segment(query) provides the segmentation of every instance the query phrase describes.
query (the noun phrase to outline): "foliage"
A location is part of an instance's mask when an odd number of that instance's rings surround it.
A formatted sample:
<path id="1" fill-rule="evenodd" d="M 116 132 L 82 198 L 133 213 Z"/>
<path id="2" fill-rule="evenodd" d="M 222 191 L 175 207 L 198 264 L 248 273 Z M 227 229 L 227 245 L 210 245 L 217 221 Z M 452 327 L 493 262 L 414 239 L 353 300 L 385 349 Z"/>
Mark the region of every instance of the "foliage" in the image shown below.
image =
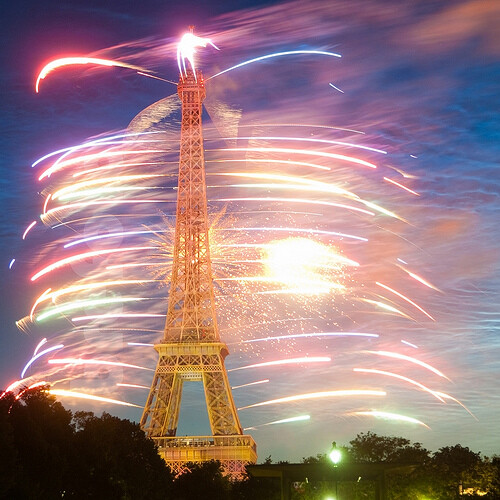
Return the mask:
<path id="1" fill-rule="evenodd" d="M 371 432 L 358 434 L 354 440 L 350 441 L 350 446 L 347 450 L 349 458 L 354 462 L 359 463 L 390 462 L 400 464 L 423 464 L 427 462 L 429 458 L 429 452 L 419 443 L 412 444 L 408 439 L 399 437 L 392 437 L 380 436 Z"/>
<path id="2" fill-rule="evenodd" d="M 75 419 L 78 430 L 75 435 L 75 447 L 79 452 L 78 493 L 83 498 L 156 499 L 165 498 L 166 493 L 170 490 L 173 477 L 158 453 L 153 442 L 146 438 L 138 424 L 103 413 L 99 418 L 88 412 L 76 412 Z"/>
<path id="3" fill-rule="evenodd" d="M 0 498 L 29 500 L 65 498 L 76 499 L 144 499 L 191 500 L 202 498 L 224 500 L 277 500 L 281 497 L 279 480 L 272 478 L 256 478 L 249 475 L 243 480 L 232 483 L 224 476 L 220 463 L 216 461 L 188 464 L 188 471 L 176 479 L 158 454 L 153 442 L 146 437 L 137 424 L 103 413 L 99 418 L 90 412 L 70 413 L 42 388 L 22 391 L 17 397 L 7 394 L 0 398 Z M 381 436 L 369 432 L 360 434 L 342 449 L 345 463 L 385 463 L 410 466 L 401 474 L 389 474 L 386 481 L 389 499 L 420 500 L 424 498 L 455 499 L 461 487 L 465 498 L 500 499 L 500 457 L 487 458 L 460 445 L 444 447 L 432 454 L 419 443 L 412 443 L 406 438 Z M 296 500 L 317 500 L 336 495 L 353 500 L 375 499 L 375 484 L 369 481 L 351 482 L 306 481 L 292 485 L 291 499 Z M 320 454 L 302 459 L 302 463 L 311 465 L 328 463 L 327 455 Z M 269 465 L 272 461 L 270 455 L 263 463 Z"/>
<path id="4" fill-rule="evenodd" d="M 105 413 L 99 418 L 92 413 L 79 412 L 74 416 L 42 388 L 22 391 L 16 399 L 9 393 L 0 400 L 0 498 L 39 499 L 72 498 L 76 499 L 99 498 L 119 499 L 166 498 L 166 492 L 171 489 L 172 477 L 170 471 L 159 456 L 152 441 L 147 438 L 137 425 L 127 420 L 122 420 Z"/>

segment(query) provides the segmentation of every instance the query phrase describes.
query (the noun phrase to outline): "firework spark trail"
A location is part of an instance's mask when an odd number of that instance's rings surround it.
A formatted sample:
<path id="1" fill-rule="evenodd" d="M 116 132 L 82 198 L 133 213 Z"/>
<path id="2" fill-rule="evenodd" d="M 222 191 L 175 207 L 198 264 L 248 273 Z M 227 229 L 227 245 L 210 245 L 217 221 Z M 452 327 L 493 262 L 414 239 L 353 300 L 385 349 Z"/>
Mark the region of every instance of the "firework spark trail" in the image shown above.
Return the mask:
<path id="1" fill-rule="evenodd" d="M 152 300 L 151 298 L 139 297 L 120 297 L 116 298 L 104 298 L 92 300 L 76 301 L 63 304 L 62 305 L 45 310 L 37 316 L 36 321 L 43 321 L 50 317 L 73 311 L 76 309 L 86 309 L 90 307 L 120 303 L 135 302 L 147 300 Z"/>
<path id="2" fill-rule="evenodd" d="M 82 399 L 99 402 L 120 405 L 131 407 L 142 408 L 142 406 L 137 405 L 130 403 L 105 397 L 73 391 L 58 389 L 50 389 L 46 392 L 54 396 L 66 397 L 71 398 Z"/>
<path id="3" fill-rule="evenodd" d="M 130 318 L 162 318 L 166 316 L 166 314 L 142 313 L 124 313 L 120 314 L 112 314 L 90 315 L 71 318 L 71 321 L 74 322 L 85 321 L 97 319 L 107 319 Z"/>
<path id="4" fill-rule="evenodd" d="M 97 282 L 79 285 L 76 285 L 56 290 L 52 292 L 50 287 L 42 293 L 35 301 L 30 312 L 30 318 L 33 320 L 34 311 L 39 304 L 47 300 L 50 300 L 55 303 L 58 298 L 64 295 L 79 292 L 93 290 L 101 288 L 108 288 L 121 285 L 141 284 L 154 282 L 157 280 L 117 280 L 113 281 Z"/>
<path id="5" fill-rule="evenodd" d="M 86 365 L 99 365 L 120 367 L 138 369 L 140 370 L 153 371 L 152 369 L 145 367 L 126 363 L 109 361 L 105 360 L 90 359 L 72 358 L 53 358 L 48 360 L 48 364 L 55 365 L 69 365 L 73 366 Z"/>
<path id="6" fill-rule="evenodd" d="M 241 388 L 246 387 L 263 384 L 264 383 L 268 383 L 269 381 L 269 379 L 265 379 L 261 380 L 247 383 L 241 385 L 233 386 L 231 388 L 232 390 Z"/>
<path id="7" fill-rule="evenodd" d="M 417 424 L 422 426 L 428 429 L 431 429 L 428 425 L 421 421 L 417 419 L 403 415 L 394 413 L 373 410 L 371 411 L 359 411 L 348 414 L 348 415 L 367 416 L 373 416 L 373 417 L 391 421 L 404 422 Z"/>
<path id="8" fill-rule="evenodd" d="M 31 281 L 34 281 L 50 272 L 72 263 L 87 259 L 93 257 L 107 255 L 115 253 L 129 252 L 136 250 L 148 250 L 156 248 L 154 247 L 148 246 L 146 247 L 132 247 L 108 249 L 101 250 L 82 253 L 65 258 L 55 262 L 47 266 L 36 273 L 31 277 Z"/>
<path id="9" fill-rule="evenodd" d="M 245 431 L 248 430 L 255 430 L 261 427 L 267 426 L 270 425 L 274 425 L 288 423 L 292 423 L 301 421 L 305 421 L 310 419 L 310 415 L 300 415 L 302 416 L 291 417 L 274 421 L 263 424 L 253 426 L 242 429 Z"/>
<path id="10" fill-rule="evenodd" d="M 169 152 L 166 150 L 121 150 L 117 151 L 106 151 L 80 156 L 62 161 L 57 161 L 40 174 L 37 180 L 41 181 L 52 176 L 53 174 L 62 170 L 66 167 L 73 166 L 79 164 L 84 164 L 95 161 L 116 157 L 120 157 L 134 155 L 140 155 L 158 153 L 164 153 Z"/>
<path id="11" fill-rule="evenodd" d="M 407 293 L 413 300 L 381 282 L 396 283 L 396 255 L 401 255 L 418 269 L 418 257 L 405 247 L 395 247 L 388 267 L 374 248 L 380 245 L 389 247 L 394 240 L 378 240 L 382 230 L 402 239 L 421 222 L 401 201 L 405 190 L 412 202 L 421 204 L 423 197 L 397 180 L 417 178 L 387 163 L 402 163 L 389 154 L 391 146 L 384 139 L 368 145 L 364 132 L 325 125 L 301 125 L 309 121 L 299 114 L 290 118 L 294 123 L 260 123 L 248 113 L 236 128 L 215 126 L 205 139 L 207 176 L 211 182 L 209 203 L 223 212 L 222 223 L 214 222 L 210 232 L 211 257 L 221 330 L 240 359 L 273 359 L 277 360 L 232 368 L 239 383 L 233 389 L 256 387 L 238 394 L 248 399 L 248 393 L 265 389 L 272 399 L 276 391 L 266 379 L 253 382 L 247 369 L 288 366 L 292 385 L 299 376 L 297 395 L 251 404 L 242 408 L 333 397 L 385 397 L 383 390 L 366 390 L 306 392 L 312 388 L 300 385 L 305 375 L 311 347 L 337 337 L 340 350 L 359 349 L 358 341 L 396 349 L 403 335 L 412 340 L 411 331 L 396 334 L 357 315 L 361 299 L 373 317 L 416 326 L 409 315 L 399 309 L 400 299 L 432 319 L 418 304 L 423 292 Z M 42 223 L 59 229 L 31 272 L 33 281 L 47 275 L 49 289 L 37 291 L 30 318 L 62 325 L 61 315 L 71 313 L 73 324 L 55 332 L 68 356 L 59 363 L 36 363 L 36 378 L 53 379 L 56 366 L 81 394 L 94 393 L 93 385 L 99 370 L 120 353 L 113 375 L 121 368 L 135 367 L 132 380 L 110 379 L 109 395 L 114 397 L 124 388 L 148 389 L 148 371 L 154 361 L 154 345 L 160 340 L 165 316 L 165 288 L 159 288 L 171 270 L 173 229 L 165 217 L 172 217 L 177 170 L 178 138 L 173 132 L 176 118 L 172 116 L 172 123 L 152 123 L 153 128 L 166 126 L 166 130 L 121 132 L 50 153 L 32 164 L 41 167 Z M 248 60 L 210 77 L 269 59 L 291 55 L 341 56 L 321 51 L 288 51 Z M 300 253 L 291 240 L 307 240 L 328 250 L 328 261 L 313 252 Z M 400 379 L 430 393 L 440 401 L 456 400 L 413 380 L 380 370 L 378 374 Z M 195 67 L 193 46 L 181 55 L 182 72 Z M 339 377 L 352 372 L 352 366 L 335 362 L 327 367 Z M 63 252 L 81 244 L 90 250 L 68 258 Z M 223 140 L 257 147 L 218 148 Z M 394 302 L 375 293 L 378 286 L 397 297 Z M 292 321 L 280 336 L 274 326 L 280 321 Z M 80 263 L 73 274 L 53 272 Z M 412 227 L 401 227 L 407 213 L 412 213 Z M 286 137 L 288 127 L 296 127 L 297 137 Z M 158 215 L 150 208 L 164 207 L 168 214 Z M 145 357 L 141 367 L 133 364 L 138 354 Z M 401 267 L 409 277 L 429 286 L 407 270 Z M 280 386 L 281 369 L 272 378 Z M 305 268 L 301 281 L 293 274 Z M 80 360 L 78 364 L 64 364 L 64 360 Z M 250 127 L 239 137 L 234 131 Z M 262 424 L 285 423 L 288 418 Z M 134 306 L 134 300 L 142 300 L 140 309 Z M 137 328 L 111 328 L 115 324 Z M 384 331 L 383 335 L 361 331 Z M 379 308 L 384 314 L 372 315 Z"/>
<path id="12" fill-rule="evenodd" d="M 87 57 L 81 56 L 83 57 L 70 57 L 57 59 L 50 62 L 44 66 L 38 75 L 35 85 L 35 90 L 38 94 L 41 80 L 45 79 L 50 73 L 59 68 L 70 65 L 85 65 L 90 64 L 109 67 L 122 67 L 148 73 L 147 69 L 118 61 L 98 58 Z"/>
<path id="13" fill-rule="evenodd" d="M 266 342 L 272 340 L 299 339 L 304 338 L 311 338 L 334 337 L 364 337 L 377 338 L 380 336 L 377 334 L 368 333 L 346 332 L 320 332 L 316 333 L 305 333 L 299 334 L 281 335 L 247 340 L 241 341 L 243 344 L 247 343 Z"/>
<path id="14" fill-rule="evenodd" d="M 129 137 L 163 133 L 160 131 L 148 131 L 144 132 L 131 132 L 119 134 L 111 136 L 106 136 L 105 138 L 97 139 L 73 146 L 57 150 L 47 154 L 37 159 L 31 166 L 33 168 L 37 166 L 37 165 L 54 156 L 61 155 L 57 161 L 62 161 L 67 155 L 84 148 L 93 147 L 97 145 L 101 145 L 116 144 L 116 139 L 121 139 Z"/>
<path id="15" fill-rule="evenodd" d="M 115 177 L 107 177 L 100 179 L 75 183 L 69 186 L 60 189 L 52 194 L 52 200 L 60 199 L 61 200 L 67 199 L 68 194 L 73 193 L 76 191 L 80 191 L 80 189 L 98 185 L 103 184 L 109 184 L 115 182 L 126 182 L 132 180 L 139 180 L 155 178 L 162 177 L 162 174 L 145 174 L 141 175 L 126 175 Z"/>
<path id="16" fill-rule="evenodd" d="M 376 165 L 367 161 L 351 156 L 334 153 L 330 153 L 317 150 L 310 151 L 312 150 L 285 148 L 276 148 L 270 147 L 266 148 L 262 147 L 249 147 L 247 148 L 222 148 L 213 150 L 213 151 L 236 152 L 247 152 L 270 153 L 282 153 L 315 156 L 344 161 L 346 162 L 364 166 L 373 169 L 377 169 Z"/>
<path id="17" fill-rule="evenodd" d="M 37 221 L 35 220 L 32 222 L 31 222 L 25 230 L 22 236 L 22 239 L 25 240 L 27 235 L 32 228 L 36 225 Z"/>
<path id="18" fill-rule="evenodd" d="M 343 57 L 339 54 L 331 52 L 314 50 L 296 50 L 290 51 L 280 52 L 269 54 L 248 60 L 226 69 L 211 76 L 206 79 L 209 80 L 219 76 L 235 69 L 237 69 L 250 64 L 272 58 L 291 55 L 321 55 L 335 57 L 339 58 Z"/>
<path id="19" fill-rule="evenodd" d="M 333 397 L 362 396 L 386 396 L 386 391 L 374 390 L 354 389 L 352 390 L 340 390 L 316 392 L 290 396 L 266 401 L 245 406 L 238 408 L 238 410 L 242 410 L 251 408 L 284 403 L 314 399 L 319 399 Z"/>
<path id="20" fill-rule="evenodd" d="M 410 271 L 402 266 L 397 266 L 404 271 L 411 277 L 414 279 L 427 287 L 439 292 L 442 292 L 439 289 L 423 278 L 416 274 Z"/>
<path id="21" fill-rule="evenodd" d="M 323 356 L 317 356 L 315 357 L 304 357 L 289 359 L 285 359 L 272 361 L 253 364 L 230 369 L 226 371 L 230 372 L 248 369 L 257 368 L 276 366 L 286 365 L 291 364 L 303 364 L 325 362 L 330 362 L 332 358 Z"/>
<path id="22" fill-rule="evenodd" d="M 346 146 L 352 148 L 363 149 L 365 150 L 382 154 L 387 154 L 387 151 L 382 150 L 368 146 L 361 145 L 357 144 L 340 141 L 312 138 L 298 137 L 287 137 L 265 136 L 240 136 L 236 137 L 224 137 L 220 140 L 263 140 L 280 141 L 309 142 L 336 145 Z"/>
<path id="23" fill-rule="evenodd" d="M 391 312 L 411 320 L 413 319 L 408 315 L 398 309 L 383 302 L 378 301 L 364 298 L 361 298 L 360 301 L 370 304 L 374 305 L 386 311 Z"/>
<path id="24" fill-rule="evenodd" d="M 338 236 L 342 238 L 348 238 L 353 239 L 364 242 L 369 241 L 363 237 L 336 232 L 330 231 L 326 231 L 317 229 L 301 228 L 295 228 L 291 227 L 287 228 L 279 227 L 242 227 L 238 228 L 229 228 L 225 230 L 232 231 L 248 231 L 271 232 L 279 232 L 298 233 L 313 234 L 333 236 Z M 236 199 L 219 199 L 216 201 L 232 201 Z M 357 265 L 352 260 L 353 264 L 351 265 Z M 264 197 L 263 200 L 267 200 Z M 247 198 L 242 200 L 248 200 Z"/>
<path id="25" fill-rule="evenodd" d="M 139 231 L 126 231 L 90 236 L 69 242 L 62 247 L 66 249 L 83 243 L 87 243 L 91 241 L 94 241 L 111 238 L 128 236 L 148 234 L 158 234 L 168 232 L 167 230 L 143 230 Z"/>
<path id="26" fill-rule="evenodd" d="M 300 166 L 305 166 L 317 169 L 329 171 L 332 169 L 326 166 L 319 165 L 312 163 L 295 161 L 287 160 L 280 160 L 268 158 L 248 158 L 246 159 L 236 159 L 206 160 L 206 163 L 236 163 L 238 162 L 255 164 L 258 163 L 269 163 L 289 165 Z M 207 176 L 212 175 L 231 175 L 231 173 L 207 173 Z M 267 175 L 265 174 L 259 174 L 262 175 Z"/>
<path id="27" fill-rule="evenodd" d="M 371 216 L 376 215 L 372 212 L 355 206 L 331 202 L 325 202 L 309 200 L 289 198 L 274 198 L 267 197 L 265 198 L 257 198 L 252 201 L 262 201 L 264 200 L 271 201 L 282 201 L 296 203 L 308 203 L 322 205 L 326 205 L 333 207 L 345 209 L 351 211 L 360 213 Z M 313 191 L 320 191 L 316 188 L 285 184 L 279 184 L 275 183 L 261 184 L 254 183 L 252 184 L 235 184 L 223 185 L 227 188 L 231 187 L 238 188 L 252 188 L 257 189 L 261 188 L 268 189 L 281 189 L 290 190 Z M 219 186 L 207 186 L 207 188 L 216 187 L 221 187 Z M 253 200 L 247 197 L 246 201 L 251 201 Z M 232 201 L 239 200 L 237 199 L 233 199 Z"/>
<path id="28" fill-rule="evenodd" d="M 428 313 L 418 305 L 407 297 L 386 285 L 383 284 L 379 282 L 376 282 L 376 286 L 377 285 L 393 293 L 412 305 L 424 314 L 433 321 L 435 321 L 435 319 Z"/>
<path id="29" fill-rule="evenodd" d="M 441 377 L 446 378 L 447 380 L 451 380 L 445 376 L 442 372 L 430 365 L 413 357 L 393 352 L 383 351 L 364 351 L 368 353 L 400 360 L 407 361 L 425 368 Z"/>
<path id="30" fill-rule="evenodd" d="M 343 94 L 345 93 L 345 92 L 336 86 L 331 83 L 329 83 L 330 86 L 339 92 Z"/>
<path id="31" fill-rule="evenodd" d="M 62 349 L 65 345 L 59 344 L 43 350 L 38 353 L 37 354 L 35 350 L 35 354 L 33 356 L 28 362 L 23 369 L 21 373 L 21 378 L 24 378 L 25 375 L 30 366 L 39 358 L 56 350 Z"/>
<path id="32" fill-rule="evenodd" d="M 374 369 L 354 368 L 353 370 L 354 372 L 384 375 L 402 380 L 414 385 L 429 393 L 435 397 L 439 400 L 444 403 L 445 402 L 442 396 L 438 392 L 431 389 L 416 381 L 404 376 L 395 373 Z"/>
<path id="33" fill-rule="evenodd" d="M 119 383 L 118 383 L 115 385 L 119 387 L 136 388 L 145 389 L 149 389 L 149 386 L 146 386 L 138 384 Z"/>
<path id="34" fill-rule="evenodd" d="M 477 421 L 479 421 L 479 420 L 463 403 L 457 399 L 447 394 L 443 393 L 439 391 L 436 391 L 436 394 L 445 399 L 448 399 L 455 402 L 461 406 L 463 408 Z"/>
<path id="35" fill-rule="evenodd" d="M 414 195 L 419 196 L 420 196 L 420 194 L 403 185 L 392 179 L 385 177 L 384 176 L 384 180 Z"/>

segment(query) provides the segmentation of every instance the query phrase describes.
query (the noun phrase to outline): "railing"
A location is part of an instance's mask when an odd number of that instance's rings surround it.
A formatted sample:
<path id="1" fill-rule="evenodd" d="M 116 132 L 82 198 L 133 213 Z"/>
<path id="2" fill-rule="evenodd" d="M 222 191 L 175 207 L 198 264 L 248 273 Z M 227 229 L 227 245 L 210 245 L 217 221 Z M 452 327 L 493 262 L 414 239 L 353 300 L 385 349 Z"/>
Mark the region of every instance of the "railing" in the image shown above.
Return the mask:
<path id="1" fill-rule="evenodd" d="M 252 437 L 248 435 L 229 435 L 227 436 L 205 436 L 163 437 L 154 437 L 153 440 L 160 448 L 197 448 L 220 447 L 239 447 L 241 446 L 250 447 L 256 452 L 256 444 Z"/>

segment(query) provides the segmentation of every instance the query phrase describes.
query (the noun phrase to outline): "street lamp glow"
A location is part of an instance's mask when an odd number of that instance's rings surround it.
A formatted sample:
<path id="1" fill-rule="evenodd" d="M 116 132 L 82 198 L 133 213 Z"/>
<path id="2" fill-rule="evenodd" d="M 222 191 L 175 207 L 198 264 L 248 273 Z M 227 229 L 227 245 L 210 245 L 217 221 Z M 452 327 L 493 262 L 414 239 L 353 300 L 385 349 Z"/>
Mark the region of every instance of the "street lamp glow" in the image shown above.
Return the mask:
<path id="1" fill-rule="evenodd" d="M 328 456 L 333 464 L 336 466 L 339 464 L 342 459 L 342 454 L 340 449 L 338 449 L 335 442 L 332 443 L 332 448 Z"/>

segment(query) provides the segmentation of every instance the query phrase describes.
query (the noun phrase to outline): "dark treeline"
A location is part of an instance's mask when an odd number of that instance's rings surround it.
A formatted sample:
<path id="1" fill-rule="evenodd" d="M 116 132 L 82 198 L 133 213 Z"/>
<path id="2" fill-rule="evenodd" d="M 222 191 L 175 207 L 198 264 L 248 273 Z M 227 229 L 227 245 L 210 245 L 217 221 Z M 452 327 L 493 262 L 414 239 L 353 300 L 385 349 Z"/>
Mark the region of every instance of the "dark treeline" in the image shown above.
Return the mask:
<path id="1" fill-rule="evenodd" d="M 90 412 L 78 412 L 74 414 L 41 389 L 24 391 L 17 399 L 11 393 L 0 399 L 0 499 L 79 499 L 246 500 L 280 500 L 280 484 L 272 479 L 256 479 L 251 477 L 232 483 L 223 474 L 219 463 L 190 464 L 188 472 L 175 478 L 158 454 L 152 441 L 147 439 L 138 424 L 103 413 L 99 418 Z M 404 438 L 384 437 L 368 432 L 360 434 L 343 448 L 343 461 L 357 463 L 388 462 L 401 465 L 410 464 L 415 466 L 411 473 L 403 475 L 391 475 L 388 479 L 389 499 L 457 499 L 460 490 L 467 498 L 500 499 L 500 457 L 487 458 L 460 445 L 442 448 L 433 453 Z M 306 482 L 293 484 L 292 495 L 293 500 L 322 500 L 332 494 L 332 484 L 328 482 Z M 337 483 L 338 499 L 374 499 L 374 484 L 362 481 L 358 483 Z M 318 463 L 329 459 L 324 455 L 302 459 L 306 463 Z M 265 463 L 272 463 L 269 456 Z"/>

